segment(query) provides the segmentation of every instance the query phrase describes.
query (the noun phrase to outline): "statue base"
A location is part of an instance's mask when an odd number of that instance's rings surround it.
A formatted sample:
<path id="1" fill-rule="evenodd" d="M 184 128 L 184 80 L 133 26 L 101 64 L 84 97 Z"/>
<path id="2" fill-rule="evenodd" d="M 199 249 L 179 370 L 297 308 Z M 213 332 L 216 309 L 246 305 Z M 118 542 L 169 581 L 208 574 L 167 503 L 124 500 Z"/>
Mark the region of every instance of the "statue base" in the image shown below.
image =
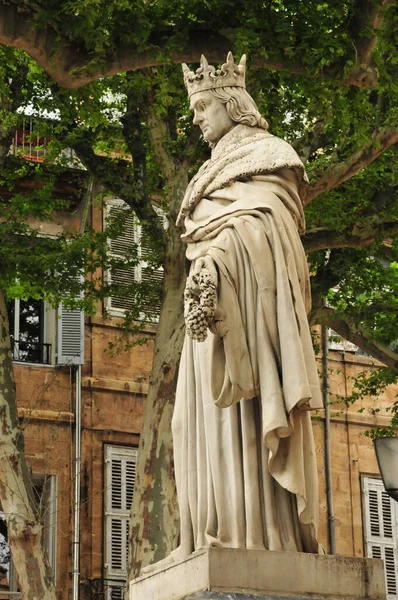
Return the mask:
<path id="1" fill-rule="evenodd" d="M 282 552 L 219 548 L 214 547 L 200 550 L 191 555 L 187 559 L 144 575 L 130 582 L 130 600 L 305 600 L 385 600 L 386 596 L 383 564 L 381 560 L 341 556 L 319 555 L 291 552 Z"/>

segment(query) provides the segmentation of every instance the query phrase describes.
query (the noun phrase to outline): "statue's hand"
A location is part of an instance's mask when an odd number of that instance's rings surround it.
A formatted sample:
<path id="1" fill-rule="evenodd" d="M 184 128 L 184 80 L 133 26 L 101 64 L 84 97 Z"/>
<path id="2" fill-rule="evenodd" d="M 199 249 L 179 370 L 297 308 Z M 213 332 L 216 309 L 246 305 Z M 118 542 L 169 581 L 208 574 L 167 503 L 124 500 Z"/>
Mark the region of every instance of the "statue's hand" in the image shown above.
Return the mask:
<path id="1" fill-rule="evenodd" d="M 199 341 L 204 341 L 207 336 L 207 328 L 213 317 L 216 309 L 218 276 L 214 261 L 209 257 L 202 257 L 196 261 L 188 278 L 184 294 L 184 313 L 186 324 L 186 331 L 189 336 Z"/>
<path id="2" fill-rule="evenodd" d="M 207 256 L 205 256 L 197 259 L 194 264 L 192 271 L 188 279 L 192 280 L 194 286 L 196 285 L 199 289 L 199 277 L 203 268 L 207 269 L 210 275 L 212 281 L 215 286 L 217 286 L 218 280 L 218 274 L 216 269 L 215 264 L 212 258 Z"/>

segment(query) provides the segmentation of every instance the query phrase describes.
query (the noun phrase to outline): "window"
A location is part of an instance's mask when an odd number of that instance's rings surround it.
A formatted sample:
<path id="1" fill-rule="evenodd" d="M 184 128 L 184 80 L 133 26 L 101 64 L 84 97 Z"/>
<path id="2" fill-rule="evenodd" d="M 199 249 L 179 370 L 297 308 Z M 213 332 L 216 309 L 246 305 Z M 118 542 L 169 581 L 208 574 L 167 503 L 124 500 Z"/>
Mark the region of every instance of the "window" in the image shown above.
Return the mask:
<path id="1" fill-rule="evenodd" d="M 15 299 L 7 304 L 9 317 L 10 333 L 14 360 L 23 362 L 47 364 L 51 364 L 51 344 L 45 342 L 47 332 L 45 325 L 45 310 L 44 301 L 32 299 L 26 300 Z"/>
<path id="2" fill-rule="evenodd" d="M 52 570 L 54 581 L 56 581 L 56 565 L 57 547 L 56 543 L 57 517 L 57 479 L 56 475 L 48 475 L 46 476 L 33 476 L 33 486 L 36 497 L 43 526 L 43 544 L 47 554 L 49 564 Z"/>
<path id="3" fill-rule="evenodd" d="M 111 255 L 118 259 L 124 259 L 132 245 L 137 245 L 139 262 L 136 266 L 127 268 L 112 268 L 108 274 L 108 281 L 117 285 L 123 290 L 133 283 L 143 283 L 145 287 L 145 296 L 142 303 L 147 321 L 158 322 L 161 306 L 161 297 L 164 273 L 162 268 L 154 269 L 149 266 L 149 262 L 154 258 L 154 251 L 142 227 L 126 203 L 119 199 L 107 200 L 105 219 L 113 218 L 125 210 L 130 213 L 125 222 L 124 232 L 120 235 L 109 241 Z M 121 316 L 133 306 L 134 299 L 121 294 L 120 296 L 114 294 L 109 298 L 107 307 L 112 315 Z M 159 209 L 155 208 L 158 214 L 158 220 L 165 229 L 167 222 L 165 215 Z"/>
<path id="4" fill-rule="evenodd" d="M 387 600 L 398 600 L 398 506 L 386 493 L 381 479 L 364 477 L 363 482 L 366 554 L 370 558 L 380 558 L 384 560 L 387 594 Z"/>
<path id="5" fill-rule="evenodd" d="M 61 303 L 56 311 L 48 306 L 45 301 L 33 299 L 24 300 L 16 299 L 7 303 L 10 328 L 10 335 L 14 361 L 19 362 L 49 365 L 54 363 L 61 364 L 83 364 L 84 358 L 84 313 L 79 309 L 67 309 Z"/>
<path id="6" fill-rule="evenodd" d="M 329 350 L 335 350 L 343 352 L 357 352 L 358 348 L 356 345 L 343 338 L 332 329 L 328 329 L 329 343 Z"/>
<path id="7" fill-rule="evenodd" d="M 107 593 L 106 600 L 123 600 L 127 576 L 128 562 L 129 516 L 133 496 L 136 472 L 137 449 L 133 448 L 105 445 L 105 452 L 105 539 L 104 566 Z"/>

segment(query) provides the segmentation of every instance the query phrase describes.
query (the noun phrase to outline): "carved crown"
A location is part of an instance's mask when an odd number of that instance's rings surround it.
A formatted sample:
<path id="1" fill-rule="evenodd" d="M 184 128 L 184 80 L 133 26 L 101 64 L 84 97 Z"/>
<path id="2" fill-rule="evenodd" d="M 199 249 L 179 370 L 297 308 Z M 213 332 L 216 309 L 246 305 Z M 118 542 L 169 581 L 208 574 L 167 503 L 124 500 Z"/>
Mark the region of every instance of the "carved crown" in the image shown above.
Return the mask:
<path id="1" fill-rule="evenodd" d="M 195 93 L 211 89 L 229 86 L 236 86 L 245 88 L 245 80 L 246 54 L 241 57 L 239 64 L 235 64 L 232 52 L 228 52 L 227 60 L 218 71 L 214 66 L 209 65 L 207 60 L 203 54 L 201 57 L 200 66 L 195 72 L 191 71 L 185 63 L 182 64 L 184 79 L 184 83 L 187 89 L 189 97 Z"/>

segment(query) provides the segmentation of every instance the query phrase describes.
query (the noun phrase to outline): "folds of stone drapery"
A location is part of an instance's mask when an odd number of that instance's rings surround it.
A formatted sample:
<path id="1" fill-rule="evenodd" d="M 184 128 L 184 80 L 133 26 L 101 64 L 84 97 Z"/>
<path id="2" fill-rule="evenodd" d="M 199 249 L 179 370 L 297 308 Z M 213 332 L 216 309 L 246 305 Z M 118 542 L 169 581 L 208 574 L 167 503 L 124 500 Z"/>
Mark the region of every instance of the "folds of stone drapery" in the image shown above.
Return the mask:
<path id="1" fill-rule="evenodd" d="M 282 186 L 271 191 L 264 182 L 253 185 L 239 182 L 228 189 L 224 196 L 235 195 L 235 201 L 221 207 L 213 200 L 208 208 L 213 214 L 188 227 L 189 245 L 187 255 L 192 259 L 205 254 L 213 258 L 219 273 L 219 306 L 225 313 L 227 335 L 222 338 L 210 334 L 203 344 L 187 338 L 181 363 L 173 427 L 177 484 L 182 523 L 181 538 L 186 554 L 200 547 L 211 545 L 318 552 L 316 537 L 318 493 L 315 454 L 309 413 L 302 407 L 321 408 L 318 379 L 306 314 L 308 303 L 308 271 L 295 223 L 280 195 L 286 192 Z"/>

